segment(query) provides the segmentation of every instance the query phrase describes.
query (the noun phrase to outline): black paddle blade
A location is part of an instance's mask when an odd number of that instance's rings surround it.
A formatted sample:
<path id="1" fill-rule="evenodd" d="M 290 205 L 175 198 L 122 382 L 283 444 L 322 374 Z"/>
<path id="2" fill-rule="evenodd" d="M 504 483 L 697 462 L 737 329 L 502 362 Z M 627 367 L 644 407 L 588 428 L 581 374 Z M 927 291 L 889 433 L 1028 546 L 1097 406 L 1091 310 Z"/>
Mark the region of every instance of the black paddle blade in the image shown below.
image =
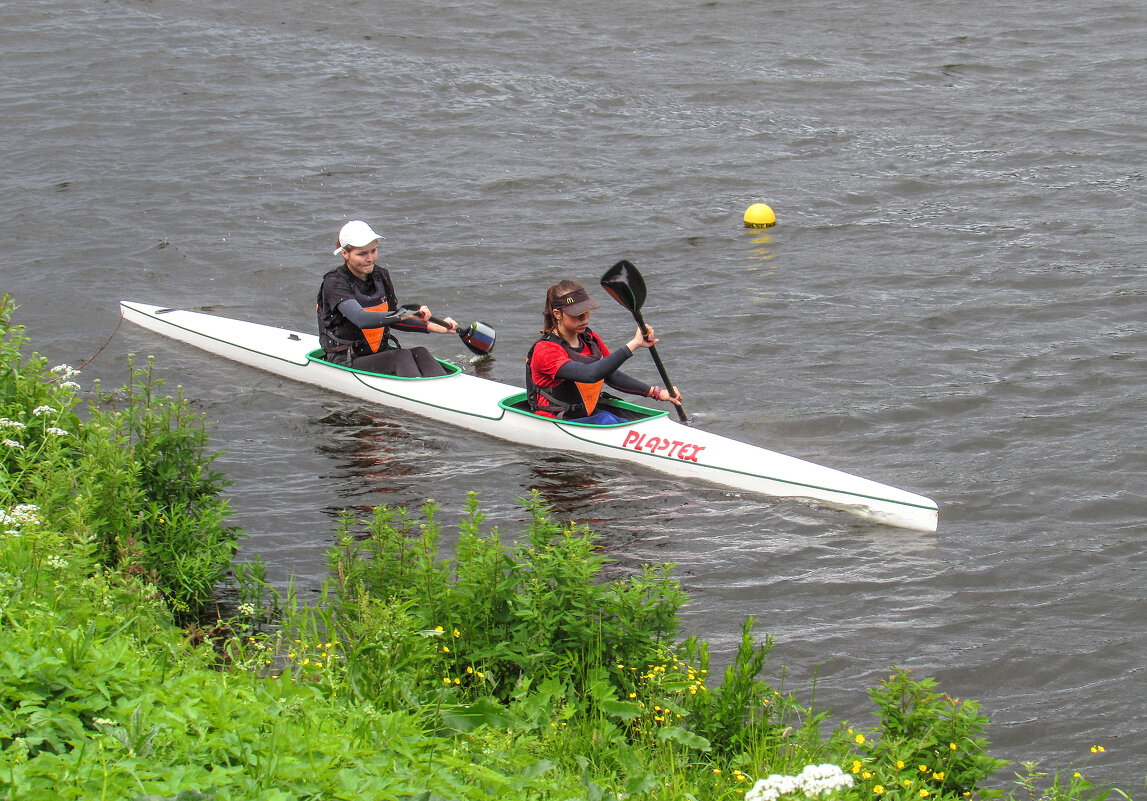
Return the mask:
<path id="1" fill-rule="evenodd" d="M 474 322 L 467 328 L 458 332 L 463 343 L 474 353 L 480 355 L 487 355 L 493 350 L 496 334 L 492 327 L 482 322 Z"/>
<path id="2" fill-rule="evenodd" d="M 621 260 L 607 271 L 601 279 L 601 287 L 616 300 L 632 312 L 639 311 L 646 297 L 646 287 L 642 277 L 635 266 L 627 260 Z"/>

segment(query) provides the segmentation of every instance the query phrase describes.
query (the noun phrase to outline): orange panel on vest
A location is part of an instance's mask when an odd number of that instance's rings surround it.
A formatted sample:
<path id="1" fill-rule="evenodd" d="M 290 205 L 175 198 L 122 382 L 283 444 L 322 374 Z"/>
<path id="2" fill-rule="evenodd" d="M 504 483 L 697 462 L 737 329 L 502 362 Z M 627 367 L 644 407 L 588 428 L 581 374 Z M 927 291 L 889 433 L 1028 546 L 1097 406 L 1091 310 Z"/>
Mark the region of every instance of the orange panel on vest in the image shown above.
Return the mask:
<path id="1" fill-rule="evenodd" d="M 604 382 L 605 381 L 599 381 L 592 384 L 575 383 L 578 389 L 586 409 L 587 416 L 592 415 L 596 407 Z"/>
<path id="2" fill-rule="evenodd" d="M 386 328 L 374 328 L 370 329 L 361 329 L 372 352 L 376 353 L 378 352 L 386 332 Z M 366 311 L 372 311 L 384 313 L 389 310 L 388 303 L 384 302 L 375 306 L 365 308 Z"/>

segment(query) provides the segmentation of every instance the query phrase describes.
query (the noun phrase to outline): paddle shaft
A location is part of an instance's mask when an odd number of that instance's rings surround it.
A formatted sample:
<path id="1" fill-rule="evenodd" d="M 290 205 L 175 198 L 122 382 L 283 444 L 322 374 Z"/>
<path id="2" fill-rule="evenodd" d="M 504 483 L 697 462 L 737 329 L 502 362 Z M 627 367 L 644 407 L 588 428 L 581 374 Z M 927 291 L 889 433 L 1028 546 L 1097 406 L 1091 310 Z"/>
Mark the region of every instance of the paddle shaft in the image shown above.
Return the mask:
<path id="1" fill-rule="evenodd" d="M 666 389 L 672 397 L 674 393 L 674 386 L 668 376 L 665 368 L 656 349 L 656 345 L 650 345 L 649 350 L 653 359 L 660 376 L 665 384 Z M 639 309 L 633 308 L 631 311 L 644 336 L 647 340 L 649 336 L 649 330 L 644 321 Z M 675 404 L 676 409 L 679 420 L 683 423 L 687 423 L 688 419 L 687 415 L 682 405 Z"/>

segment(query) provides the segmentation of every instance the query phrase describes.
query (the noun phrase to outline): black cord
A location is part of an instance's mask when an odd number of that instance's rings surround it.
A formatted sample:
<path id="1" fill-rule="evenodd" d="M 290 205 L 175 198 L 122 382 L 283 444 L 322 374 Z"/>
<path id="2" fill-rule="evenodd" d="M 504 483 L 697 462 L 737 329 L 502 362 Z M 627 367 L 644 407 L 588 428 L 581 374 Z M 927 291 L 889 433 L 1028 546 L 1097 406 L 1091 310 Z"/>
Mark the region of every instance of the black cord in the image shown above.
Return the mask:
<path id="1" fill-rule="evenodd" d="M 123 317 L 121 315 L 114 330 L 105 343 L 98 348 L 93 355 L 79 366 L 76 370 L 81 370 L 97 358 L 103 350 L 107 347 L 118 332 L 119 328 L 123 321 Z"/>

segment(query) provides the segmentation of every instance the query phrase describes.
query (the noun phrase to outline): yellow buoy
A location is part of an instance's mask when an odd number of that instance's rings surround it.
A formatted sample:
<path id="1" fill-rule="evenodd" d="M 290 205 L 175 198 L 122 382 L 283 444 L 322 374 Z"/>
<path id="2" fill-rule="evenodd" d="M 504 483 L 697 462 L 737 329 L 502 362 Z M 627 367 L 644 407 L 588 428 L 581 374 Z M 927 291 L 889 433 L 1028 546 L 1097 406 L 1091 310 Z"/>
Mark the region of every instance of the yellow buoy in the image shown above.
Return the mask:
<path id="1" fill-rule="evenodd" d="M 764 203 L 754 203 L 745 211 L 744 220 L 745 227 L 752 228 L 765 228 L 772 227 L 776 222 L 774 210 Z"/>

